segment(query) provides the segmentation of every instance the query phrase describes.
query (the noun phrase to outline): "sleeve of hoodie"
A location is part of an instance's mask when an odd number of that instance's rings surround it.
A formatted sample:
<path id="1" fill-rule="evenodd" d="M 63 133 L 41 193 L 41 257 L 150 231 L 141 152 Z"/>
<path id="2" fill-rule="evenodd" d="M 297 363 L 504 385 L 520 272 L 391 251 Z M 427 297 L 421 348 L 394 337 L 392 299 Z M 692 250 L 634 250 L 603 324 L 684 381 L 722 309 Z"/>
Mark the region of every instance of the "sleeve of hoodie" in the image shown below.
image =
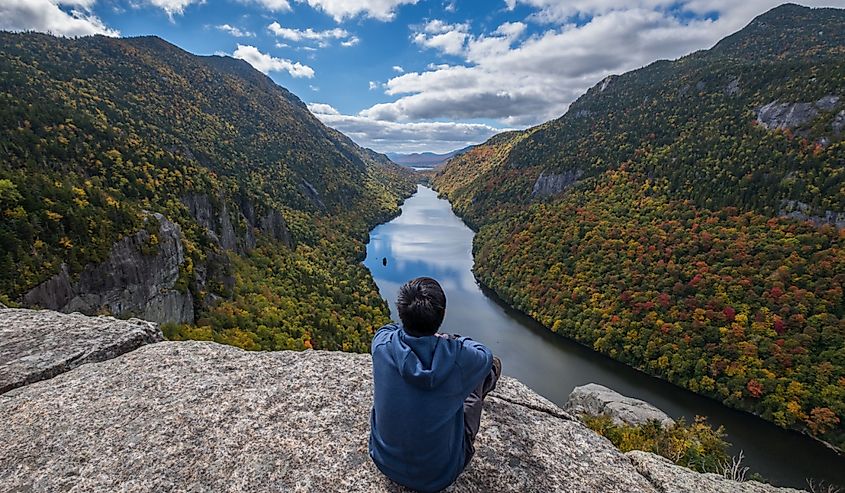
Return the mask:
<path id="1" fill-rule="evenodd" d="M 464 337 L 459 339 L 463 346 L 459 362 L 462 372 L 464 394 L 469 395 L 483 380 L 491 370 L 493 357 L 491 350 L 484 345 L 469 338 Z"/>

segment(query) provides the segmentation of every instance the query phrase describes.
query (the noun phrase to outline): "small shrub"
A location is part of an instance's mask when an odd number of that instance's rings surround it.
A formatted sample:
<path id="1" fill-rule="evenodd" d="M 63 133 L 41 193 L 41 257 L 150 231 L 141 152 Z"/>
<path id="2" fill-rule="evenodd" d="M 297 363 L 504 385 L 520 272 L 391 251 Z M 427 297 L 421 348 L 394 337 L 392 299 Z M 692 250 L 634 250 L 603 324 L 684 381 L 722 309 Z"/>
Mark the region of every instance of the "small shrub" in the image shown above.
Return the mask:
<path id="1" fill-rule="evenodd" d="M 656 421 L 636 426 L 614 424 L 611 418 L 603 415 L 597 416 L 586 415 L 581 418 L 589 428 L 608 439 L 623 452 L 634 450 L 642 450 L 666 457 L 675 463 L 700 472 L 724 472 L 726 464 L 733 464 L 732 460 L 727 451 L 729 443 L 724 440 L 725 433 L 722 427 L 714 430 L 703 417 L 697 417 L 689 426 L 682 417 L 675 425 L 665 427 Z"/>

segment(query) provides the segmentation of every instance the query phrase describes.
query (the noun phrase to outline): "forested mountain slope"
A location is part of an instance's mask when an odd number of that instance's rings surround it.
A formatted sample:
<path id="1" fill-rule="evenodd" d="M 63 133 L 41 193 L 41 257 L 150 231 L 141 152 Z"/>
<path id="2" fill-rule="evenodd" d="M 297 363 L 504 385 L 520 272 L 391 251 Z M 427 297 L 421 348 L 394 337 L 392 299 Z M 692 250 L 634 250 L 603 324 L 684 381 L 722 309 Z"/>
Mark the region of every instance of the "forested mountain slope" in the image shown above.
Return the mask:
<path id="1" fill-rule="evenodd" d="M 449 197 L 458 212 L 479 231 L 474 244 L 476 276 L 506 300 L 552 329 L 642 370 L 741 409 L 752 411 L 782 426 L 801 428 L 842 448 L 845 443 L 845 309 L 843 290 L 845 279 L 845 11 L 783 5 L 757 18 L 747 27 L 709 49 L 672 61 L 660 61 L 624 75 L 608 77 L 579 98 L 561 118 L 522 132 L 505 133 L 451 161 L 434 180 L 439 191 Z"/>
<path id="2" fill-rule="evenodd" d="M 103 311 L 180 323 L 166 326 L 171 336 L 213 339 L 255 349 L 319 348 L 367 350 L 371 327 L 386 319 L 387 310 L 365 268 L 359 265 L 368 228 L 398 212 L 398 202 L 414 190 L 408 173 L 383 156 L 359 147 L 343 135 L 322 125 L 300 100 L 243 61 L 222 57 L 196 57 L 156 37 L 118 39 L 98 36 L 68 39 L 39 34 L 0 34 L 0 295 L 11 301 L 66 310 Z"/>

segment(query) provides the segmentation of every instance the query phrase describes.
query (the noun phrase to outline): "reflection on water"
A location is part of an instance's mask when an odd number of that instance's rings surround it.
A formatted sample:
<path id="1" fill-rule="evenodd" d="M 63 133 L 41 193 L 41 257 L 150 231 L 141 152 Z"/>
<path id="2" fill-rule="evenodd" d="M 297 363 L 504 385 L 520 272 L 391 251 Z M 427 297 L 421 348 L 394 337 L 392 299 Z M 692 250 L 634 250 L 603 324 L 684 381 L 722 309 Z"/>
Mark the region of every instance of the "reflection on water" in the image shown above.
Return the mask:
<path id="1" fill-rule="evenodd" d="M 706 415 L 715 425 L 724 425 L 736 452 L 744 450 L 748 465 L 775 484 L 805 487 L 805 477 L 823 478 L 845 484 L 845 459 L 799 434 L 785 431 L 752 416 L 731 410 L 718 403 L 648 376 L 556 335 L 500 302 L 495 295 L 477 284 L 472 274 L 471 244 L 474 233 L 453 213 L 447 201 L 439 199 L 431 189 L 420 186 L 417 194 L 404 203 L 401 216 L 372 230 L 365 265 L 370 269 L 382 295 L 389 303 L 395 319 L 395 299 L 401 284 L 414 277 L 429 276 L 438 279 L 447 295 L 447 312 L 442 331 L 471 337 L 486 344 L 503 360 L 503 373 L 517 378 L 542 395 L 559 405 L 563 404 L 574 387 L 592 382 L 607 386 L 627 395 L 648 401 L 676 418 L 684 416 L 689 421 L 697 415 Z"/>

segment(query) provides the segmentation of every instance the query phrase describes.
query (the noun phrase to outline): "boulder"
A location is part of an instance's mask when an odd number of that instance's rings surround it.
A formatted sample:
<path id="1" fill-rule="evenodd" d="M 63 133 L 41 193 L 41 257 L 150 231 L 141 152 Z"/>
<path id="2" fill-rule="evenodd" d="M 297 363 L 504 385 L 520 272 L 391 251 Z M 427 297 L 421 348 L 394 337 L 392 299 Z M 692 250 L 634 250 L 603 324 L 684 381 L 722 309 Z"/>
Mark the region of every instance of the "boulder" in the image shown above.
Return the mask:
<path id="1" fill-rule="evenodd" d="M 50 378 L 84 364 L 110 359 L 149 343 L 161 341 L 163 337 L 156 324 L 135 319 L 129 320 L 119 320 L 109 317 L 89 317 L 78 314 L 67 315 L 55 312 L 14 309 L 3 309 L 0 313 L 0 394 L 25 385 Z M 0 416 L 7 416 L 1 412 Z"/>
<path id="2" fill-rule="evenodd" d="M 676 422 L 660 409 L 644 401 L 624 396 L 606 387 L 592 383 L 577 387 L 571 392 L 563 408 L 570 413 L 579 416 L 584 414 L 597 416 L 604 415 L 610 416 L 615 424 L 640 425 L 656 420 L 666 427 L 672 425 Z"/>
<path id="3" fill-rule="evenodd" d="M 782 493 L 799 493 L 799 490 L 788 488 L 775 488 L 770 485 L 754 481 L 737 482 L 716 474 L 708 473 L 698 473 L 684 467 L 676 465 L 664 457 L 641 451 L 631 451 L 626 454 L 638 471 L 648 479 L 661 493 L 690 493 L 697 492 L 720 493 L 771 493 L 775 491 Z"/>
<path id="4" fill-rule="evenodd" d="M 86 265 L 78 279 L 74 280 L 64 264 L 56 275 L 26 293 L 23 298 L 24 304 L 68 313 L 75 312 L 94 314 L 104 310 L 116 316 L 134 316 L 160 323 L 189 323 L 194 321 L 193 297 L 190 293 L 173 289 L 180 276 L 180 268 L 186 261 L 182 240 L 181 227 L 160 214 L 151 214 L 147 220 L 154 220 L 160 225 L 156 235 L 157 243 L 150 251 L 151 234 L 145 228 L 114 243 L 107 259 L 99 263 Z"/>

